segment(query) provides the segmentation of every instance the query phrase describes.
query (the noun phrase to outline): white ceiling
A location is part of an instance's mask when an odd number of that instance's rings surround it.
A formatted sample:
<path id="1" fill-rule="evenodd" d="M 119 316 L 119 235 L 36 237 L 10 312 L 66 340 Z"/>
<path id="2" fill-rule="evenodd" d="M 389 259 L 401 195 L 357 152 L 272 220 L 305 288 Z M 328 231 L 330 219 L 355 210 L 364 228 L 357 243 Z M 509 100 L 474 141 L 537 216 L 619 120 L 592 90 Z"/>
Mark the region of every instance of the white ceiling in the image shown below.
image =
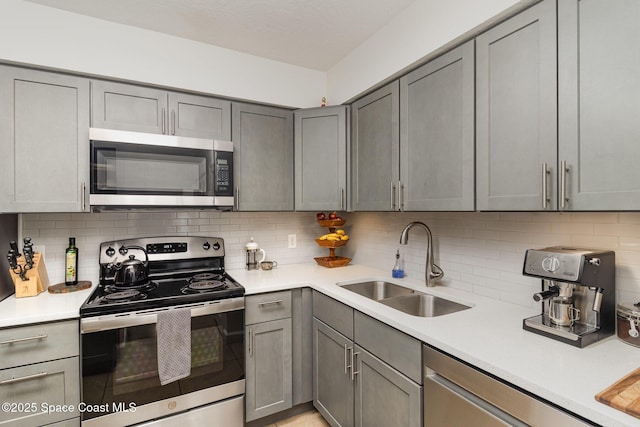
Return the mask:
<path id="1" fill-rule="evenodd" d="M 415 0 L 108 0 L 27 0 L 36 3 L 101 19 L 164 33 L 316 70 L 326 71 L 386 24 Z"/>

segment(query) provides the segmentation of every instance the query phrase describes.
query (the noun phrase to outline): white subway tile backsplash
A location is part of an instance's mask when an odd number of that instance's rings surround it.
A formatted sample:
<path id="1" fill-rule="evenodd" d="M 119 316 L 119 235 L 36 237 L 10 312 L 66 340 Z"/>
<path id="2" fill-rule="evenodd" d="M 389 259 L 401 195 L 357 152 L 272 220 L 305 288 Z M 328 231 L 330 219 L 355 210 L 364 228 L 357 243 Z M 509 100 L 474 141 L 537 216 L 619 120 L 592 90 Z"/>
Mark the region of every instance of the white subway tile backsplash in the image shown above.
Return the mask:
<path id="1" fill-rule="evenodd" d="M 442 285 L 529 307 L 537 307 L 530 296 L 540 288 L 540 280 L 521 275 L 525 249 L 559 245 L 571 245 L 615 250 L 617 257 L 617 287 L 619 301 L 640 300 L 640 213 L 546 213 L 444 212 L 424 213 L 358 212 L 345 215 L 347 222 L 344 227 L 351 237 L 349 244 L 337 250 L 339 255 L 351 257 L 355 262 L 377 267 L 391 271 L 396 250 L 400 249 L 404 259 L 407 276 L 420 279 L 424 277 L 426 249 L 426 235 L 421 229 L 412 229 L 407 247 L 399 244 L 400 231 L 411 221 L 421 221 L 429 225 L 433 233 L 435 262 L 446 271 Z M 207 235 L 225 238 L 227 268 L 244 268 L 244 245 L 253 236 L 269 257 L 283 264 L 313 262 L 313 258 L 327 255 L 327 249 L 318 247 L 314 239 L 327 231 L 318 225 L 313 212 L 225 212 L 210 210 L 189 211 L 152 211 L 56 214 L 22 214 L 23 236 L 32 236 L 36 245 L 45 245 L 47 269 L 53 284 L 63 279 L 64 253 L 69 237 L 76 237 L 80 251 L 79 268 L 81 278 L 97 282 L 99 242 L 115 239 L 162 235 Z M 288 249 L 287 234 L 297 234 L 297 249 Z"/>

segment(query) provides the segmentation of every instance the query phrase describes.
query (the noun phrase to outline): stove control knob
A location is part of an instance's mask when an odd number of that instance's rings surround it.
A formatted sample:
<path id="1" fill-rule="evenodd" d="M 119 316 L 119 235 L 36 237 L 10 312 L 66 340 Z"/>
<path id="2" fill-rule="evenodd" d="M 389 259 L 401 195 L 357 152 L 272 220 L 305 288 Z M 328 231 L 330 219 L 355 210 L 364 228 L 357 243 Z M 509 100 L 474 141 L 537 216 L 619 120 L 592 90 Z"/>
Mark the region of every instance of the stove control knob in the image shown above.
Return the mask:
<path id="1" fill-rule="evenodd" d="M 210 243 L 208 241 L 203 244 L 203 249 L 206 251 L 208 251 L 211 247 Z"/>
<path id="2" fill-rule="evenodd" d="M 216 251 L 218 251 L 220 248 L 221 247 L 219 242 L 215 242 L 213 245 L 213 249 Z"/>
<path id="3" fill-rule="evenodd" d="M 106 249 L 106 255 L 110 257 L 113 257 L 115 254 L 115 249 L 111 246 Z"/>

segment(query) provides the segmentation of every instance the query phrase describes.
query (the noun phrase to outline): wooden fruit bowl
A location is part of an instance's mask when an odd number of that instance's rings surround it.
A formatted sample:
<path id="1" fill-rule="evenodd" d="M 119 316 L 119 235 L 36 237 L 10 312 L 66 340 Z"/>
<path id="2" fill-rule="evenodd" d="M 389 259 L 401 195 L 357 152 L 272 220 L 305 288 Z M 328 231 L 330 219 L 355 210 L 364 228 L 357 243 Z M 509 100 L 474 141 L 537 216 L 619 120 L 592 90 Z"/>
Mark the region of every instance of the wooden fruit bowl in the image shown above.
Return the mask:
<path id="1" fill-rule="evenodd" d="M 348 241 L 349 240 L 340 240 L 336 241 L 330 240 L 324 240 L 316 239 L 316 241 L 319 246 L 333 248 L 344 246 Z"/>
<path id="2" fill-rule="evenodd" d="M 327 220 L 317 220 L 321 227 L 332 228 L 339 227 L 345 224 L 346 220 L 342 219 L 336 220 L 325 219 Z"/>
<path id="3" fill-rule="evenodd" d="M 336 256 L 331 256 L 327 257 L 320 257 L 314 258 L 318 265 L 330 268 L 336 267 L 340 267 L 348 265 L 351 260 L 352 259 L 344 257 Z"/>

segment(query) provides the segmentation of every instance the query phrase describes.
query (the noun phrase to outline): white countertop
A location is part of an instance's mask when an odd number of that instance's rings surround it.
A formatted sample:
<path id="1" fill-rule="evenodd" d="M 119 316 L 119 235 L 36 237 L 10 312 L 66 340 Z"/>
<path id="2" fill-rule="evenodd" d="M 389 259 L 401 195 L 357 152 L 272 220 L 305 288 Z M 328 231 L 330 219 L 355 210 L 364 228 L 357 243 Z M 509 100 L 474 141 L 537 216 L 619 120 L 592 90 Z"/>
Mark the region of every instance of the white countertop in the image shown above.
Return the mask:
<path id="1" fill-rule="evenodd" d="M 245 287 L 247 295 L 308 286 L 349 305 L 419 339 L 566 409 L 604 426 L 640 426 L 640 420 L 597 402 L 593 396 L 640 366 L 640 349 L 621 342 L 614 336 L 581 349 L 522 330 L 522 319 L 538 314 L 535 310 L 474 295 L 444 287 L 426 288 L 422 279 L 409 278 L 393 279 L 388 271 L 357 265 L 335 268 L 326 268 L 309 264 L 282 265 L 270 271 L 254 270 L 229 270 L 228 273 Z M 405 314 L 335 285 L 371 279 L 381 279 L 473 306 L 472 309 L 434 318 L 421 318 Z M 72 293 L 58 294 L 43 293 L 35 297 L 19 298 L 12 296 L 0 302 L 0 327 L 18 326 L 33 323 L 78 318 L 80 307 L 92 290 L 84 290 Z"/>
<path id="2" fill-rule="evenodd" d="M 426 288 L 423 279 L 393 279 L 388 271 L 356 265 L 329 269 L 312 264 L 282 265 L 271 271 L 251 270 L 230 270 L 229 274 L 245 286 L 247 295 L 304 286 L 308 286 L 345 303 L 422 341 L 440 349 L 566 409 L 604 426 L 640 426 L 640 420 L 596 401 L 594 396 L 640 366 L 640 349 L 621 342 L 613 336 L 583 348 L 579 348 L 523 330 L 522 319 L 536 315 L 538 311 L 444 287 Z M 471 305 L 472 309 L 434 318 L 421 318 L 405 314 L 335 285 L 369 279 L 381 279 Z"/>

